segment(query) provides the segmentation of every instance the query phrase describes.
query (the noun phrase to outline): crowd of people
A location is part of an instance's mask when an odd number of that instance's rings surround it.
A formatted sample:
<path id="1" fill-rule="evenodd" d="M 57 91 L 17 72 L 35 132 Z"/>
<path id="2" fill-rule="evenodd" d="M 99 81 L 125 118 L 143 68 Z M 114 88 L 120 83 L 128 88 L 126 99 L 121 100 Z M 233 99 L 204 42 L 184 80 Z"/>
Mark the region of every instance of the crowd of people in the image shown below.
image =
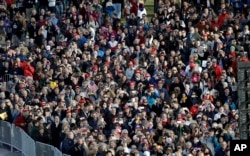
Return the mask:
<path id="1" fill-rule="evenodd" d="M 0 88 L 0 117 L 4 120 L 13 123 L 24 130 L 36 141 L 53 145 L 66 154 L 74 156 L 209 156 L 230 156 L 230 140 L 240 139 L 238 118 L 237 71 L 237 62 L 249 62 L 250 29 L 249 1 L 239 0 L 224 1 L 220 0 L 195 1 L 159 0 L 156 5 L 154 15 L 149 16 L 143 0 L 117 0 L 100 2 L 99 0 L 43 0 L 39 1 L 31 0 L 2 0 L 0 7 L 0 75 L 1 79 Z"/>

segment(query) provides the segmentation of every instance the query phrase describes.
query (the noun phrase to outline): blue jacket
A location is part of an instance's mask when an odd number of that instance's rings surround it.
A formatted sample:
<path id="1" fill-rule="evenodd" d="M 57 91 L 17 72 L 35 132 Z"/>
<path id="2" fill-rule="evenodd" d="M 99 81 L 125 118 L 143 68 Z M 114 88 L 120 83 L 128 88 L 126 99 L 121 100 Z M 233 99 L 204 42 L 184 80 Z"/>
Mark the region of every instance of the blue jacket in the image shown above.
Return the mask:
<path id="1" fill-rule="evenodd" d="M 226 155 L 226 151 L 222 151 L 224 150 L 220 147 L 221 148 L 215 149 L 215 156 L 225 156 Z"/>
<path id="2" fill-rule="evenodd" d="M 235 1 L 237 0 L 231 0 L 231 4 L 232 3 L 234 8 L 241 8 L 245 5 L 244 4 L 242 0 Z M 249 1 L 250 0 L 248 0 L 248 1 Z"/>
<path id="3" fill-rule="evenodd" d="M 61 142 L 61 150 L 63 153 L 71 155 L 73 153 L 74 147 L 74 141 L 72 139 L 66 138 Z"/>

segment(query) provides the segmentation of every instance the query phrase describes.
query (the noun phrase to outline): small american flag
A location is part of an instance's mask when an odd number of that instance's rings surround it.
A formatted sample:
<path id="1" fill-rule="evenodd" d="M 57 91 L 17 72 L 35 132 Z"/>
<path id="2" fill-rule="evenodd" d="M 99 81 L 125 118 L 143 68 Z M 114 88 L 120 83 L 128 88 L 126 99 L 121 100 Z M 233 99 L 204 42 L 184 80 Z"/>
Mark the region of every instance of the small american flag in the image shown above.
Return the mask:
<path id="1" fill-rule="evenodd" d="M 88 83 L 88 88 L 91 92 L 95 93 L 98 89 L 98 86 L 92 81 Z"/>

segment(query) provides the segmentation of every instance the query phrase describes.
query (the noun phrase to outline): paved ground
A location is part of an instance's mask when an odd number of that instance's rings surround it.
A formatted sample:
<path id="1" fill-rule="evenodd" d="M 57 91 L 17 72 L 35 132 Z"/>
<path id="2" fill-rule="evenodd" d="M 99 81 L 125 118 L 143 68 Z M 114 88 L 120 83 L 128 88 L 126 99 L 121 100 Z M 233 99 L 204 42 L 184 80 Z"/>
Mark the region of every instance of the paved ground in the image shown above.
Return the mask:
<path id="1" fill-rule="evenodd" d="M 0 156 L 22 156 L 22 154 L 21 153 L 17 151 L 13 152 L 11 152 L 9 147 L 4 146 L 0 146 Z"/>

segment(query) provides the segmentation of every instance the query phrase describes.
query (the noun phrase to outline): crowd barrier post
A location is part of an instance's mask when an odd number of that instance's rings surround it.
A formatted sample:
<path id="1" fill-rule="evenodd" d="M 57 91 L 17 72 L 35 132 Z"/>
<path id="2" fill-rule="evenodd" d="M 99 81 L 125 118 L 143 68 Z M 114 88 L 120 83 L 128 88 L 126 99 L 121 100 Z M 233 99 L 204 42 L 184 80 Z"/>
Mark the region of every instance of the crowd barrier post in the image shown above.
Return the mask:
<path id="1" fill-rule="evenodd" d="M 0 124 L 0 143 L 6 145 L 11 146 L 11 131 L 12 127 L 10 123 L 3 121 L 1 121 Z"/>
<path id="2" fill-rule="evenodd" d="M 22 129 L 21 133 L 22 139 L 22 151 L 25 156 L 33 156 L 33 155 L 35 156 L 36 154 L 36 144 L 34 140 L 24 131 Z"/>
<path id="3" fill-rule="evenodd" d="M 12 150 L 13 153 L 13 148 L 22 152 L 22 141 L 23 143 L 22 138 L 22 129 L 18 127 L 16 127 L 16 126 L 12 124 L 11 133 L 11 138 L 10 136 L 11 140 L 11 144 Z"/>

